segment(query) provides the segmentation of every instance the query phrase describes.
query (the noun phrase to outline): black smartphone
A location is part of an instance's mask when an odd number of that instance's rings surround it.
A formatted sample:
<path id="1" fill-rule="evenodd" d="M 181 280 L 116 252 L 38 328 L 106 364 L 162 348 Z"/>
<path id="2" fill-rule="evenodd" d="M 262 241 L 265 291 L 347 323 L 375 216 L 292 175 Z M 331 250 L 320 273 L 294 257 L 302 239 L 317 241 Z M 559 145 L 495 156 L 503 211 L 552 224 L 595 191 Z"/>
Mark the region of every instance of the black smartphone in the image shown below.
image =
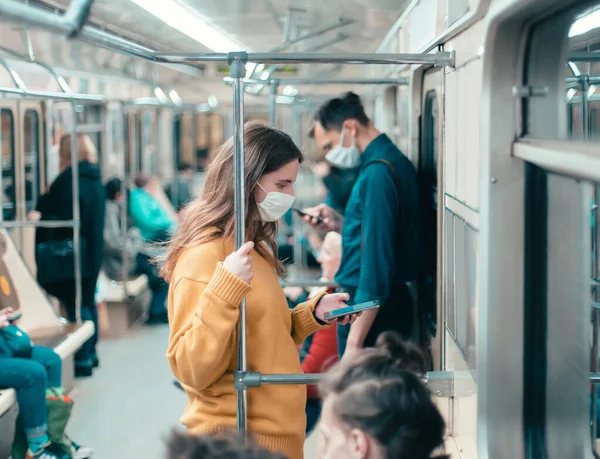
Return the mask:
<path id="1" fill-rule="evenodd" d="M 316 218 L 317 220 L 317 224 L 321 224 L 323 223 L 323 219 L 320 217 L 310 215 L 298 209 L 293 209 L 299 216 L 304 217 Z"/>
<path id="2" fill-rule="evenodd" d="M 17 313 L 7 319 L 7 321 L 11 324 L 13 324 L 21 318 L 23 314 L 21 313 Z"/>
<path id="3" fill-rule="evenodd" d="M 372 301 L 353 305 L 327 312 L 324 316 L 326 320 L 336 319 L 344 316 L 354 314 L 363 311 L 380 307 L 380 301 L 376 300 Z"/>

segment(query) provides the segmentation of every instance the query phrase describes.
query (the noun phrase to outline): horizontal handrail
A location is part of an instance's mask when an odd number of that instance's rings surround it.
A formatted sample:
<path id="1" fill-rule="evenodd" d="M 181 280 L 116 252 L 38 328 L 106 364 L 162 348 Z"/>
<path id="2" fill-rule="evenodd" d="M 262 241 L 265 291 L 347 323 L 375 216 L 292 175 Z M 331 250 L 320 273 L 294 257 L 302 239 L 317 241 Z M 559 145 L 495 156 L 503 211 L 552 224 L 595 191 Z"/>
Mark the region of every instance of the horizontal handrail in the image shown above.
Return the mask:
<path id="1" fill-rule="evenodd" d="M 75 228 L 80 226 L 80 222 L 73 220 L 68 220 L 64 221 L 4 221 L 0 222 L 0 227 L 5 228 L 23 228 L 27 227 L 46 228 Z"/>

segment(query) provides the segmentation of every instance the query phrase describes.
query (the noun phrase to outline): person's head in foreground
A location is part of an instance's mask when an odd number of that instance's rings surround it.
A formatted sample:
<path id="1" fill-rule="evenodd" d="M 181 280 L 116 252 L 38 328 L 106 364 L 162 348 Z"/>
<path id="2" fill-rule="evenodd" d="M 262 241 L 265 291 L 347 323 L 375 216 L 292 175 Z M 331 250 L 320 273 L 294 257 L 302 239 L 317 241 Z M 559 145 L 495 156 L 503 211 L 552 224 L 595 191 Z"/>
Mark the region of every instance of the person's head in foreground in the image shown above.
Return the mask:
<path id="1" fill-rule="evenodd" d="M 320 425 L 321 441 L 320 449 L 322 459 L 432 459 L 434 451 L 443 446 L 445 423 L 433 401 L 430 393 L 417 374 L 425 374 L 425 360 L 418 347 L 402 341 L 395 333 L 387 332 L 380 336 L 375 348 L 366 348 L 350 361 L 342 361 L 325 375 L 319 387 L 323 400 L 323 408 Z M 436 459 L 448 459 L 445 455 Z"/>
<path id="2" fill-rule="evenodd" d="M 274 453 L 250 443 L 244 443 L 240 436 L 231 433 L 215 435 L 206 435 L 196 436 L 180 433 L 173 433 L 168 443 L 168 459 L 285 459 L 284 455 L 278 453 Z"/>

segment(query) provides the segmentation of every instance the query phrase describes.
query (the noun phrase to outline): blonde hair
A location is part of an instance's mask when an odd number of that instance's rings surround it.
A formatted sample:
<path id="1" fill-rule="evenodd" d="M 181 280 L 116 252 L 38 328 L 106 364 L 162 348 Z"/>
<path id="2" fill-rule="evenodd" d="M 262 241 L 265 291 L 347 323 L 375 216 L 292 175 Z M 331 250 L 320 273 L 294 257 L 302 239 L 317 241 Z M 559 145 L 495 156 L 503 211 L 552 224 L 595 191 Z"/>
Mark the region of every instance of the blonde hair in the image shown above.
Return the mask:
<path id="1" fill-rule="evenodd" d="M 207 168 L 202 196 L 182 210 L 180 226 L 167 246 L 167 254 L 160 274 L 169 281 L 180 255 L 187 248 L 194 247 L 224 237 L 234 237 L 234 151 L 233 138 L 229 138 L 218 150 Z M 246 240 L 255 242 L 255 249 L 276 268 L 280 276 L 283 274 L 283 266 L 278 260 L 275 238 L 277 233 L 277 223 L 272 223 L 260 221 L 254 190 L 262 175 L 275 171 L 295 160 L 302 161 L 302 154 L 287 133 L 257 121 L 245 123 L 244 131 L 245 165 L 244 165 Z"/>
<path id="2" fill-rule="evenodd" d="M 84 134 L 77 134 L 78 160 L 81 161 L 87 161 L 93 164 L 97 163 L 98 159 L 98 153 L 92 141 L 88 135 Z M 61 137 L 59 145 L 59 166 L 61 170 L 63 170 L 70 166 L 72 162 L 72 134 L 66 134 Z"/>

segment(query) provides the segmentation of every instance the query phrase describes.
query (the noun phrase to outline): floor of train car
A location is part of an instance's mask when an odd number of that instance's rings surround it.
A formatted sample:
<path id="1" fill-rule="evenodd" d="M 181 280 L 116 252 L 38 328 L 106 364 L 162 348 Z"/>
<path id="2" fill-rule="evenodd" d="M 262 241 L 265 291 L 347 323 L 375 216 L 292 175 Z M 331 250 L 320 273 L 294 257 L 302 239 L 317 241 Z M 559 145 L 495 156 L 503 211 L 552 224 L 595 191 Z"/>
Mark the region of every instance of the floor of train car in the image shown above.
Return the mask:
<path id="1" fill-rule="evenodd" d="M 173 377 L 165 357 L 169 330 L 166 326 L 144 327 L 122 338 L 103 339 L 99 344 L 99 353 L 101 365 L 92 378 L 78 380 L 73 393 L 75 404 L 68 431 L 74 439 L 93 448 L 95 459 L 123 459 L 128 458 L 165 459 L 165 439 L 173 428 L 182 429 L 179 420 L 186 405 L 187 397 L 172 385 Z M 305 459 L 316 458 L 316 439 L 313 435 L 306 443 Z"/>

